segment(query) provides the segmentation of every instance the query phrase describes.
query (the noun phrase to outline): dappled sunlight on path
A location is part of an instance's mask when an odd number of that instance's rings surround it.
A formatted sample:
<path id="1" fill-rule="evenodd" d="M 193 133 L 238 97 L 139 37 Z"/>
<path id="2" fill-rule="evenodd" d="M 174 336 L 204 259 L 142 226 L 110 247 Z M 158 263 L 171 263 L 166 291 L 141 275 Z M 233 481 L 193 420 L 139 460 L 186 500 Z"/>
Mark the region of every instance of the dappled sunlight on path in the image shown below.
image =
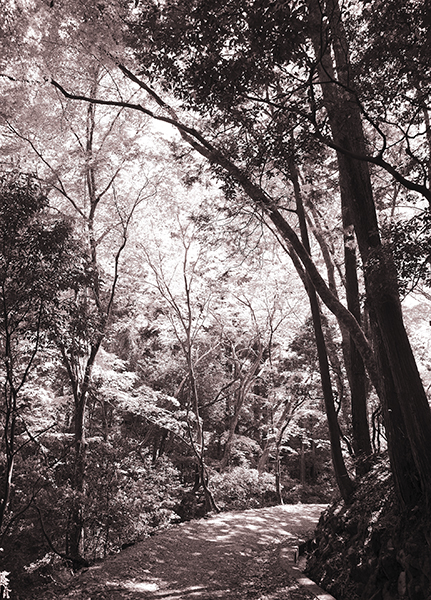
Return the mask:
<path id="1" fill-rule="evenodd" d="M 311 534 L 325 505 L 286 505 L 235 513 L 224 513 L 208 518 L 181 524 L 127 549 L 78 575 L 60 591 L 57 586 L 55 594 L 43 596 L 43 600 L 73 598 L 77 600 L 141 600 L 175 600 L 188 599 L 209 600 L 213 598 L 263 600 L 303 600 L 312 598 L 286 571 L 280 559 L 280 548 L 293 547 L 297 542 Z"/>
<path id="2" fill-rule="evenodd" d="M 239 513 L 223 513 L 208 519 L 182 525 L 183 531 L 191 527 L 191 535 L 203 535 L 207 541 L 214 541 L 220 543 L 236 543 L 249 541 L 254 544 L 266 544 L 287 539 L 295 540 L 313 531 L 319 517 L 326 505 L 309 505 L 297 504 L 250 510 Z"/>

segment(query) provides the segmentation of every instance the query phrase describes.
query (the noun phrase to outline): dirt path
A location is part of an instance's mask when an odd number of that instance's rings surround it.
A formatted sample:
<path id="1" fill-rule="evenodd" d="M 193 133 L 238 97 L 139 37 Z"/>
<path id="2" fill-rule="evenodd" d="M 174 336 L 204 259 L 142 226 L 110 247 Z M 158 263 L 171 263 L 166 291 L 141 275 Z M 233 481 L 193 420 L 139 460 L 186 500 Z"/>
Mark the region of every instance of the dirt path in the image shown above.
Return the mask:
<path id="1" fill-rule="evenodd" d="M 75 576 L 72 580 L 55 586 L 39 598 L 43 600 L 59 599 L 94 600 L 208 600 L 218 598 L 230 600 L 309 600 L 316 598 L 286 570 L 286 556 L 293 556 L 293 548 L 300 539 L 306 539 L 313 530 L 325 505 L 287 505 L 235 513 L 225 513 L 206 519 L 184 523 L 137 544 Z"/>

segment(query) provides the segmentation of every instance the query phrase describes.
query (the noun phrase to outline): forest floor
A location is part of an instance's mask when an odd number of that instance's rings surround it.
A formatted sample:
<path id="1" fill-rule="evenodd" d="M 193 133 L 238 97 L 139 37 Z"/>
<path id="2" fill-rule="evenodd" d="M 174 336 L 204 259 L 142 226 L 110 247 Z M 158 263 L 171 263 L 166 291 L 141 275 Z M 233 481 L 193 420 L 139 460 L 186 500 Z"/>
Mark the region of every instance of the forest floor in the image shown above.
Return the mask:
<path id="1" fill-rule="evenodd" d="M 323 594 L 318 596 L 299 570 L 294 568 L 294 552 L 297 545 L 311 536 L 325 505 L 314 505 L 297 504 L 219 514 L 205 519 L 180 524 L 138 543 L 75 575 L 63 573 L 62 581 L 58 581 L 43 590 L 35 591 L 39 600 L 169 600 L 207 600 L 221 598 L 228 600 L 310 600 L 317 598 L 332 598 Z"/>

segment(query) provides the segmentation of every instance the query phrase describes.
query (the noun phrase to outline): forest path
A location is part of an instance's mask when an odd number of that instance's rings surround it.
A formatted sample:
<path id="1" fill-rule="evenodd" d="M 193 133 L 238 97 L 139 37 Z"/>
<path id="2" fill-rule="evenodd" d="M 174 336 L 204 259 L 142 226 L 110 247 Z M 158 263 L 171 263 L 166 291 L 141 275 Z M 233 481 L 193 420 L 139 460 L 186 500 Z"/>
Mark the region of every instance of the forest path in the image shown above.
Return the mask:
<path id="1" fill-rule="evenodd" d="M 219 514 L 209 518 L 180 524 L 131 547 L 82 572 L 64 585 L 57 585 L 43 595 L 42 599 L 109 600 L 206 600 L 220 598 L 231 600 L 306 600 L 331 597 L 315 595 L 306 580 L 294 576 L 291 566 L 295 544 L 311 535 L 325 505 L 307 505 L 297 504 Z"/>

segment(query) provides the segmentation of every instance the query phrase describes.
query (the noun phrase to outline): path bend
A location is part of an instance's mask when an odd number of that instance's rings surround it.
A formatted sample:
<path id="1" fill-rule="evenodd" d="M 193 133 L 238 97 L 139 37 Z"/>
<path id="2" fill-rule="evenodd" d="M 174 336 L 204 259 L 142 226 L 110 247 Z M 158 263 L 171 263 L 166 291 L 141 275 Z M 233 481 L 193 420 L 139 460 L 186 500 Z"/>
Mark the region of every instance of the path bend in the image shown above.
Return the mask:
<path id="1" fill-rule="evenodd" d="M 319 518 L 326 505 L 309 505 L 297 504 L 235 512 L 223 513 L 207 518 L 180 524 L 134 545 L 73 577 L 66 576 L 40 596 L 40 600 L 170 600 L 209 600 L 220 598 L 231 600 L 327 600 L 333 597 L 319 594 L 319 588 L 312 589 L 300 572 L 293 569 L 293 550 L 299 541 L 311 536 Z"/>

